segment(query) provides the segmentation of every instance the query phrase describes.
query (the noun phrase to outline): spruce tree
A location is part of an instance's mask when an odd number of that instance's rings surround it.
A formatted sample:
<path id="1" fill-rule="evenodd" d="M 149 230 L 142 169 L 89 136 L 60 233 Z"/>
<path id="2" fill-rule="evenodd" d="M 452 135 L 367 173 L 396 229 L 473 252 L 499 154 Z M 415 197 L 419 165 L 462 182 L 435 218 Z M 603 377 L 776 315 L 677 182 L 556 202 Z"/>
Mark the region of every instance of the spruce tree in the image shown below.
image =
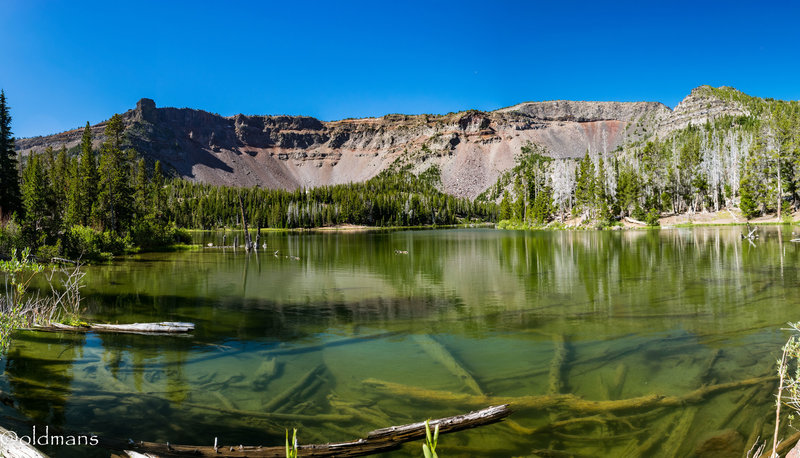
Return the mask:
<path id="1" fill-rule="evenodd" d="M 21 201 L 19 175 L 18 170 L 17 157 L 14 146 L 15 144 L 11 129 L 11 118 L 4 91 L 0 90 L 0 218 L 8 216 L 21 209 Z"/>
<path id="2" fill-rule="evenodd" d="M 134 185 L 134 195 L 135 211 L 137 219 L 143 219 L 148 213 L 151 210 L 149 194 L 150 194 L 149 181 L 147 175 L 146 165 L 144 159 L 140 158 L 135 165 L 136 173 L 135 172 L 136 177 Z"/>
<path id="3" fill-rule="evenodd" d="M 49 207 L 48 203 L 51 193 L 47 181 L 40 155 L 36 154 L 31 154 L 27 164 L 23 172 L 23 181 L 21 191 L 23 204 L 25 212 L 25 216 L 23 220 L 24 226 L 32 231 L 40 231 L 47 228 L 46 221 L 49 215 Z"/>
<path id="4" fill-rule="evenodd" d="M 105 132 L 107 139 L 102 146 L 99 170 L 99 181 L 97 203 L 93 212 L 94 218 L 102 228 L 120 234 L 129 227 L 134 211 L 133 198 L 130 183 L 130 165 L 131 155 L 126 151 L 122 151 L 122 138 L 124 130 L 124 125 L 120 115 L 116 114 L 108 122 Z"/>
<path id="5" fill-rule="evenodd" d="M 153 213 L 158 221 L 165 222 L 166 202 L 166 196 L 164 190 L 164 178 L 160 161 L 157 160 L 154 165 L 154 169 L 151 184 L 151 204 L 153 208 Z"/>
<path id="6" fill-rule="evenodd" d="M 595 200 L 595 177 L 594 168 L 587 152 L 584 157 L 580 162 L 577 172 L 576 183 L 576 202 L 577 206 L 587 209 L 593 208 Z"/>
<path id="7" fill-rule="evenodd" d="M 512 211 L 509 194 L 507 190 L 504 190 L 502 199 L 500 204 L 499 215 L 499 220 L 510 220 L 512 217 Z"/>
<path id="8" fill-rule="evenodd" d="M 93 207 L 96 201 L 99 180 L 97 167 L 94 154 L 92 147 L 92 133 L 88 120 L 83 133 L 81 144 L 81 154 L 79 166 L 76 170 L 74 196 L 72 197 L 77 197 L 73 202 L 73 216 L 78 223 L 84 225 L 88 225 L 92 214 Z"/>
<path id="9" fill-rule="evenodd" d="M 82 214 L 84 207 L 82 200 L 82 184 L 80 178 L 80 164 L 78 158 L 74 158 L 69 162 L 68 173 L 68 182 L 67 201 L 65 217 L 65 222 L 68 227 L 87 223 L 88 217 L 84 217 Z"/>

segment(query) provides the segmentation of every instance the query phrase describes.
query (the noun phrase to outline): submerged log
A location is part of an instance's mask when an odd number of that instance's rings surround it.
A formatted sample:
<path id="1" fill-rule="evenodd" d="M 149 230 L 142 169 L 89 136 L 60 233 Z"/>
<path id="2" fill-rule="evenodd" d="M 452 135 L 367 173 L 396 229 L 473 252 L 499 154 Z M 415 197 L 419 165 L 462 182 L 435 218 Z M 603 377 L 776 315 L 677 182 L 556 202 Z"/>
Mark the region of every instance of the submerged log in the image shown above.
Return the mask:
<path id="1" fill-rule="evenodd" d="M 554 356 L 550 366 L 548 390 L 549 394 L 558 394 L 562 392 L 565 386 L 565 383 L 563 377 L 568 350 L 567 349 L 567 344 L 564 335 L 557 335 L 554 339 Z"/>
<path id="2" fill-rule="evenodd" d="M 367 455 L 394 450 L 408 442 L 425 438 L 425 422 L 416 423 L 379 429 L 368 433 L 366 438 L 346 442 L 315 445 L 302 445 L 298 446 L 299 456 L 330 457 L 350 457 Z M 232 445 L 203 446 L 163 444 L 150 442 L 139 442 L 125 441 L 99 437 L 99 445 L 109 449 L 133 451 L 139 453 L 152 453 L 160 456 L 231 457 L 245 457 L 258 458 L 286 456 L 286 449 L 284 445 L 271 447 Z M 439 433 L 442 434 L 469 429 L 498 422 L 512 413 L 508 405 L 499 405 L 461 415 L 429 421 L 431 429 L 439 425 Z"/>
<path id="3" fill-rule="evenodd" d="M 434 360 L 443 365 L 448 371 L 459 379 L 476 395 L 484 395 L 483 391 L 475 379 L 455 358 L 443 345 L 427 334 L 413 335 L 413 340 Z"/>
<path id="4" fill-rule="evenodd" d="M 780 442 L 775 449 L 771 449 L 766 453 L 762 454 L 761 456 L 770 458 L 774 456 L 780 456 L 784 455 L 791 450 L 794 445 L 800 442 L 800 432 L 797 432 Z"/>
<path id="5" fill-rule="evenodd" d="M 85 325 L 75 326 L 58 323 L 54 323 L 44 326 L 37 326 L 30 329 L 35 331 L 58 332 L 64 331 L 79 332 L 129 333 L 161 334 L 170 333 L 185 333 L 193 331 L 195 327 L 194 323 L 184 322 L 159 322 L 157 323 L 108 324 L 96 323 L 92 323 Z"/>
<path id="6" fill-rule="evenodd" d="M 655 394 L 626 399 L 601 401 L 584 399 L 574 394 L 513 396 L 481 396 L 428 389 L 373 379 L 364 380 L 364 384 L 386 392 L 413 399 L 451 403 L 458 403 L 465 406 L 495 404 L 509 404 L 520 409 L 547 409 L 556 408 L 581 412 L 608 412 L 650 408 L 682 406 L 701 402 L 707 397 L 713 394 L 765 383 L 774 380 L 776 376 L 765 376 L 738 381 L 705 386 L 680 396 L 668 396 Z"/>
<path id="7" fill-rule="evenodd" d="M 303 390 L 320 374 L 324 372 L 325 367 L 322 363 L 306 373 L 304 376 L 299 379 L 290 387 L 267 402 L 263 407 L 266 412 L 273 412 L 282 406 L 294 396 Z"/>

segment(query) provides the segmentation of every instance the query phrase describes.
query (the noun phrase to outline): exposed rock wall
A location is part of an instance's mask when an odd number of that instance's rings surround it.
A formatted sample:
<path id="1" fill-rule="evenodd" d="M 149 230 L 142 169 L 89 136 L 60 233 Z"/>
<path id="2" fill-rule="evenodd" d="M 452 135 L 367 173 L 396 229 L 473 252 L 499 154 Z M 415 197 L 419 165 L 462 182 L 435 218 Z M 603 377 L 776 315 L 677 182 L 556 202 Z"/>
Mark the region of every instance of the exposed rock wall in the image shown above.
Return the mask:
<path id="1" fill-rule="evenodd" d="M 651 102 L 587 102 L 557 101 L 524 103 L 492 112 L 469 111 L 444 115 L 388 115 L 383 117 L 325 122 L 310 117 L 294 116 L 258 116 L 238 115 L 226 117 L 194 109 L 158 108 L 152 100 L 142 98 L 135 108 L 123 114 L 131 146 L 151 160 L 161 160 L 167 170 L 189 179 L 217 184 L 289 189 L 361 181 L 373 177 L 399 159 L 421 171 L 434 163 L 442 169 L 442 187 L 445 192 L 472 198 L 496 182 L 499 175 L 513 166 L 522 146 L 528 143 L 541 145 L 554 157 L 581 157 L 587 152 L 612 151 L 624 143 L 645 138 L 654 132 L 667 133 L 688 123 L 736 111 L 730 106 L 694 91 L 673 112 L 663 104 Z M 54 135 L 17 140 L 17 149 L 25 154 L 48 147 L 79 146 L 82 128 Z M 102 142 L 105 122 L 92 127 L 96 145 Z"/>

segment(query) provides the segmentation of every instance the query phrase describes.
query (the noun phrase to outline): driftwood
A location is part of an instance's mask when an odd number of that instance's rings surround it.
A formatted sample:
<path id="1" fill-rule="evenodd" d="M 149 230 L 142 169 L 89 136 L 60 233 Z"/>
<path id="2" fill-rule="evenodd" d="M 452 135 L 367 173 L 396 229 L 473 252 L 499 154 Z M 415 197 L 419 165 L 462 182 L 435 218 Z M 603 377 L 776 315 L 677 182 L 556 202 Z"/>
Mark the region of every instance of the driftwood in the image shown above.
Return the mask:
<path id="1" fill-rule="evenodd" d="M 21 458 L 48 458 L 48 457 L 29 444 L 21 440 L 13 440 L 18 435 L 2 427 L 0 427 L 0 450 L 0 456 L 4 457 Z"/>
<path id="2" fill-rule="evenodd" d="M 368 455 L 397 449 L 404 443 L 425 438 L 425 422 L 410 424 L 380 429 L 371 432 L 364 438 L 348 442 L 313 445 L 302 445 L 298 446 L 299 456 L 330 457 L 351 457 Z M 206 446 L 176 445 L 147 442 L 135 442 L 103 438 L 99 438 L 99 445 L 109 449 L 133 451 L 139 453 L 152 453 L 163 457 L 180 456 L 211 457 L 221 458 L 226 457 L 243 457 L 258 458 L 287 456 L 285 446 L 272 447 L 231 445 Z M 461 415 L 429 421 L 433 429 L 438 424 L 440 434 L 464 430 L 495 423 L 512 414 L 508 405 L 498 405 Z"/>
<path id="3" fill-rule="evenodd" d="M 601 401 L 587 400 L 573 394 L 513 396 L 480 396 L 421 388 L 368 378 L 363 383 L 385 392 L 413 399 L 451 403 L 457 403 L 467 406 L 494 404 L 509 404 L 518 409 L 549 409 L 556 408 L 578 412 L 608 412 L 661 407 L 673 407 L 694 404 L 701 402 L 710 395 L 731 390 L 765 383 L 774 380 L 775 376 L 766 376 L 738 381 L 705 386 L 680 396 L 668 396 L 655 394 L 626 399 Z"/>
<path id="4" fill-rule="evenodd" d="M 643 221 L 639 220 L 629 217 L 625 216 L 627 217 L 624 217 L 625 221 L 629 222 L 630 223 L 645 226 L 647 226 L 647 223 Z"/>
<path id="5" fill-rule="evenodd" d="M 53 332 L 69 331 L 74 332 L 93 332 L 116 333 L 133 333 L 156 334 L 186 333 L 194 330 L 195 326 L 193 323 L 183 322 L 161 322 L 157 323 L 110 324 L 95 323 L 79 326 L 74 326 L 58 323 L 52 323 L 48 325 L 31 328 L 30 330 Z"/>

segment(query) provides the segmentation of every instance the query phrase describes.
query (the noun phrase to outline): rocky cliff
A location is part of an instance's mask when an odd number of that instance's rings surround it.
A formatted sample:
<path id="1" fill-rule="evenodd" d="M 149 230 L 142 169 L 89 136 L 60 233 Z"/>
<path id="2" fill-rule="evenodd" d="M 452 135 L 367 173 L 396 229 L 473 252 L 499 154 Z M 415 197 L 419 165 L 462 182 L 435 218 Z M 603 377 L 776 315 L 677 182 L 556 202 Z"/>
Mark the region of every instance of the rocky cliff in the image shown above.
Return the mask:
<path id="1" fill-rule="evenodd" d="M 664 135 L 689 123 L 735 112 L 737 108 L 698 89 L 694 91 L 673 111 L 662 104 L 650 102 L 591 102 L 557 101 L 524 103 L 492 112 L 470 111 L 440 115 L 387 115 L 380 118 L 352 119 L 330 122 L 299 116 L 260 116 L 238 115 L 226 117 L 194 109 L 158 108 L 152 100 L 142 98 L 135 108 L 123 114 L 128 139 L 133 147 L 151 161 L 160 160 L 172 173 L 189 179 L 217 184 L 290 189 L 367 180 L 398 161 L 421 171 L 434 164 L 440 167 L 444 192 L 472 198 L 497 181 L 499 175 L 514 165 L 515 157 L 528 142 L 542 146 L 554 157 L 582 157 L 587 150 L 610 152 L 626 142 L 642 140 L 652 135 Z M 82 128 L 54 135 L 17 140 L 17 149 L 25 154 L 51 147 L 78 148 Z M 97 145 L 102 141 L 105 123 L 92 127 Z"/>

